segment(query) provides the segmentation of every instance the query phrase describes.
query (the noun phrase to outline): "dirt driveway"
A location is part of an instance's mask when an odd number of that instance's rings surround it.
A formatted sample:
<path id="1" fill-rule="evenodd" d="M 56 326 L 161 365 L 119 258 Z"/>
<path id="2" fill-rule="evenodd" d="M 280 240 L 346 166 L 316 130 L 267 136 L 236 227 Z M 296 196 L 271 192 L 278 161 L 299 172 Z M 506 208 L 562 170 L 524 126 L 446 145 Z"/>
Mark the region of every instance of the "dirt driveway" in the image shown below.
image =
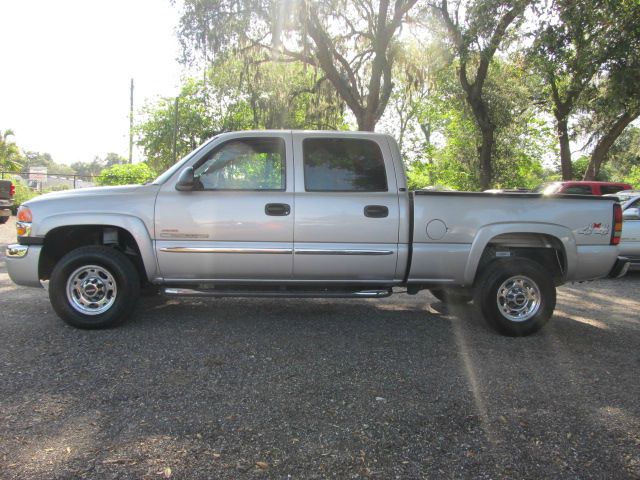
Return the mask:
<path id="1" fill-rule="evenodd" d="M 160 297 L 143 300 L 134 319 L 118 329 L 88 332 L 67 327 L 53 313 L 44 290 L 15 287 L 7 277 L 3 247 L 14 238 L 13 224 L 0 226 L 0 473 L 1 479 L 222 478 L 563 478 L 640 478 L 640 275 L 562 287 L 555 317 L 547 328 L 533 337 L 518 339 L 500 337 L 487 328 L 471 307 L 448 311 L 426 292 L 414 297 L 402 294 L 383 300 L 168 300 Z"/>

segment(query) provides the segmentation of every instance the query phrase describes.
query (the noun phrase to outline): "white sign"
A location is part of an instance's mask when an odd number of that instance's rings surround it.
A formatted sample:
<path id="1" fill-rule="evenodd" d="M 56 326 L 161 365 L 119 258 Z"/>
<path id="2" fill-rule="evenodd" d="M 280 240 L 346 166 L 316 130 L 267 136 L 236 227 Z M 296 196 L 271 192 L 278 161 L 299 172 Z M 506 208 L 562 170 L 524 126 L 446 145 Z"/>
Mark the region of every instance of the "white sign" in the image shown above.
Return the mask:
<path id="1" fill-rule="evenodd" d="M 34 180 L 39 181 L 41 182 L 46 181 L 47 171 L 47 167 L 30 167 L 29 172 L 29 180 Z"/>

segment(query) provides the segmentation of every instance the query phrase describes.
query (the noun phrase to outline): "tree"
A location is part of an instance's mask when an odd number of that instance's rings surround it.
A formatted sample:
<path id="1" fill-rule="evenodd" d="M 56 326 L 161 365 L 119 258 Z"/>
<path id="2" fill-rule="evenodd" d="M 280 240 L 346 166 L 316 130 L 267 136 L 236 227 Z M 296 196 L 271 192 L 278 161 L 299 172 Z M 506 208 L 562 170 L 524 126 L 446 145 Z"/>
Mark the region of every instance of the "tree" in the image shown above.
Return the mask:
<path id="1" fill-rule="evenodd" d="M 419 157 L 431 157 L 430 153 L 433 147 L 433 136 L 438 120 L 434 106 L 436 102 L 435 95 L 444 95 L 442 88 L 436 90 L 436 85 L 442 78 L 441 72 L 446 71 L 450 75 L 452 58 L 447 50 L 442 48 L 440 42 L 433 41 L 425 42 L 415 39 L 404 42 L 398 50 L 393 72 L 395 86 L 387 109 L 379 124 L 380 128 L 396 138 L 405 162 L 410 162 Z"/>
<path id="2" fill-rule="evenodd" d="M 485 189 L 490 186 L 493 176 L 492 156 L 495 142 L 496 123 L 489 104 L 482 94 L 489 71 L 489 67 L 496 52 L 505 39 L 509 28 L 523 13 L 530 1 L 475 0 L 467 2 L 459 1 L 454 3 L 453 12 L 449 7 L 447 0 L 440 0 L 440 2 L 431 6 L 441 16 L 449 40 L 459 61 L 458 77 L 481 134 L 481 141 L 478 153 L 480 164 L 480 188 Z"/>
<path id="3" fill-rule="evenodd" d="M 15 136 L 14 132 L 10 129 L 5 130 L 0 132 L 0 170 L 5 171 L 19 171 L 21 167 L 22 156 L 19 147 L 9 138 Z"/>
<path id="4" fill-rule="evenodd" d="M 617 14 L 620 35 L 614 41 L 615 48 L 611 48 L 611 55 L 604 66 L 605 72 L 597 78 L 586 106 L 582 124 L 590 133 L 590 143 L 594 144 L 589 163 L 584 176 L 584 180 L 592 180 L 596 178 L 613 145 L 630 123 L 640 116 L 640 35 L 640 3 L 622 1 Z"/>
<path id="5" fill-rule="evenodd" d="M 255 56 L 256 52 L 286 62 L 297 61 L 321 70 L 354 115 L 360 130 L 373 130 L 385 110 L 393 89 L 392 70 L 395 58 L 398 34 L 418 0 L 378 0 L 362 0 L 351 2 L 346 0 L 298 1 L 252 0 L 186 0 L 178 34 L 185 50 L 185 59 L 193 59 L 195 52 L 206 58 L 230 52 L 235 54 Z"/>
<path id="6" fill-rule="evenodd" d="M 110 152 L 103 159 L 96 155 L 91 162 L 76 162 L 71 165 L 71 168 L 74 169 L 77 175 L 88 178 L 98 176 L 103 169 L 114 165 L 127 163 L 126 159 L 116 153 Z"/>
<path id="7" fill-rule="evenodd" d="M 141 122 L 136 125 L 137 142 L 142 148 L 149 164 L 158 171 L 162 171 L 173 163 L 174 134 L 178 133 L 175 138 L 176 158 L 182 157 L 202 143 L 220 132 L 247 129 L 340 129 L 345 127 L 343 103 L 337 99 L 331 86 L 311 69 L 306 69 L 298 63 L 279 63 L 269 62 L 258 64 L 240 59 L 224 59 L 214 62 L 205 80 L 185 79 L 178 98 L 177 132 L 175 132 L 176 111 L 174 99 L 158 99 L 145 105 Z"/>
<path id="8" fill-rule="evenodd" d="M 495 121 L 495 142 L 492 160 L 494 167 L 493 186 L 503 188 L 527 187 L 532 188 L 540 184 L 545 178 L 542 162 L 553 149 L 555 137 L 546 122 L 542 120 L 540 110 L 531 100 L 532 94 L 540 87 L 541 79 L 524 68 L 524 59 L 514 55 L 512 62 L 496 57 L 490 66 L 483 95 L 491 106 Z M 410 186 L 419 188 L 434 185 L 457 189 L 476 190 L 480 188 L 480 169 L 477 156 L 479 137 L 478 127 L 464 92 L 455 75 L 456 65 L 452 64 L 433 77 L 429 97 L 420 102 L 422 111 L 428 116 L 431 135 L 433 140 L 422 156 L 410 164 L 409 173 Z"/>
<path id="9" fill-rule="evenodd" d="M 72 175 L 76 173 L 74 169 L 68 165 L 56 163 L 49 153 L 43 153 L 30 151 L 24 152 L 24 159 L 22 169 L 23 171 L 28 172 L 31 167 L 46 167 L 48 173 L 67 175 Z"/>
<path id="10" fill-rule="evenodd" d="M 617 181 L 622 181 L 636 185 L 640 188 L 640 182 L 631 180 L 633 168 L 640 168 L 640 128 L 632 126 L 624 131 L 611 148 L 608 154 L 608 160 L 606 166 L 610 173 L 612 180 Z"/>
<path id="11" fill-rule="evenodd" d="M 607 0 L 555 0 L 551 6 L 545 20 L 540 23 L 532 49 L 533 64 L 537 66 L 547 83 L 546 93 L 550 100 L 555 121 L 560 151 L 562 177 L 566 180 L 572 179 L 569 121 L 584 99 L 584 95 L 598 74 L 605 74 L 608 66 L 616 55 L 629 49 L 624 43 L 629 41 L 620 25 L 630 23 L 629 29 L 634 30 L 633 21 L 625 18 L 632 14 L 637 18 L 637 4 L 632 0 L 611 1 Z M 606 138 L 605 145 L 610 142 Z"/>

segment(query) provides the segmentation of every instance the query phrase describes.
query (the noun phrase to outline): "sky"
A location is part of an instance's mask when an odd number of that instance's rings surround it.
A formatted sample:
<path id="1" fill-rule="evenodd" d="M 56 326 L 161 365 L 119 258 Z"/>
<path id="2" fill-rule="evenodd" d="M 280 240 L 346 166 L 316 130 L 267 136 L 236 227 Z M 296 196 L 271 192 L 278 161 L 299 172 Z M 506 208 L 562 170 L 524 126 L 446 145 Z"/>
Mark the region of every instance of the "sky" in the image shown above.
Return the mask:
<path id="1" fill-rule="evenodd" d="M 175 33 L 180 11 L 167 0 L 114 0 L 102 1 L 58 0 L 0 0 L 0 47 L 2 51 L 0 73 L 0 130 L 12 129 L 15 134 L 14 141 L 25 151 L 49 152 L 56 162 L 69 164 L 78 161 L 91 161 L 96 156 L 104 157 L 110 151 L 128 158 L 130 82 L 134 78 L 134 109 L 138 110 L 146 100 L 158 96 L 176 96 L 182 68 L 176 60 L 181 50 Z M 140 152 L 134 150 L 134 162 L 143 160 Z"/>

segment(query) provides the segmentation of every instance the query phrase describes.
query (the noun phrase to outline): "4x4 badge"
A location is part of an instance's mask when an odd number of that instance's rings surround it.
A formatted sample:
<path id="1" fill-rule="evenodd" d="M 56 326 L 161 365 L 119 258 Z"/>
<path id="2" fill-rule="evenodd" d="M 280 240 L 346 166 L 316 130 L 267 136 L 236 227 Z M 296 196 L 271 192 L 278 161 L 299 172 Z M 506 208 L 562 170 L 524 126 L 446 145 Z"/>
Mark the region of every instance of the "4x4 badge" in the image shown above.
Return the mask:
<path id="1" fill-rule="evenodd" d="M 609 235 L 610 231 L 610 225 L 608 224 L 597 223 L 593 223 L 577 231 L 577 233 L 585 235 L 597 234 L 602 235 Z"/>

